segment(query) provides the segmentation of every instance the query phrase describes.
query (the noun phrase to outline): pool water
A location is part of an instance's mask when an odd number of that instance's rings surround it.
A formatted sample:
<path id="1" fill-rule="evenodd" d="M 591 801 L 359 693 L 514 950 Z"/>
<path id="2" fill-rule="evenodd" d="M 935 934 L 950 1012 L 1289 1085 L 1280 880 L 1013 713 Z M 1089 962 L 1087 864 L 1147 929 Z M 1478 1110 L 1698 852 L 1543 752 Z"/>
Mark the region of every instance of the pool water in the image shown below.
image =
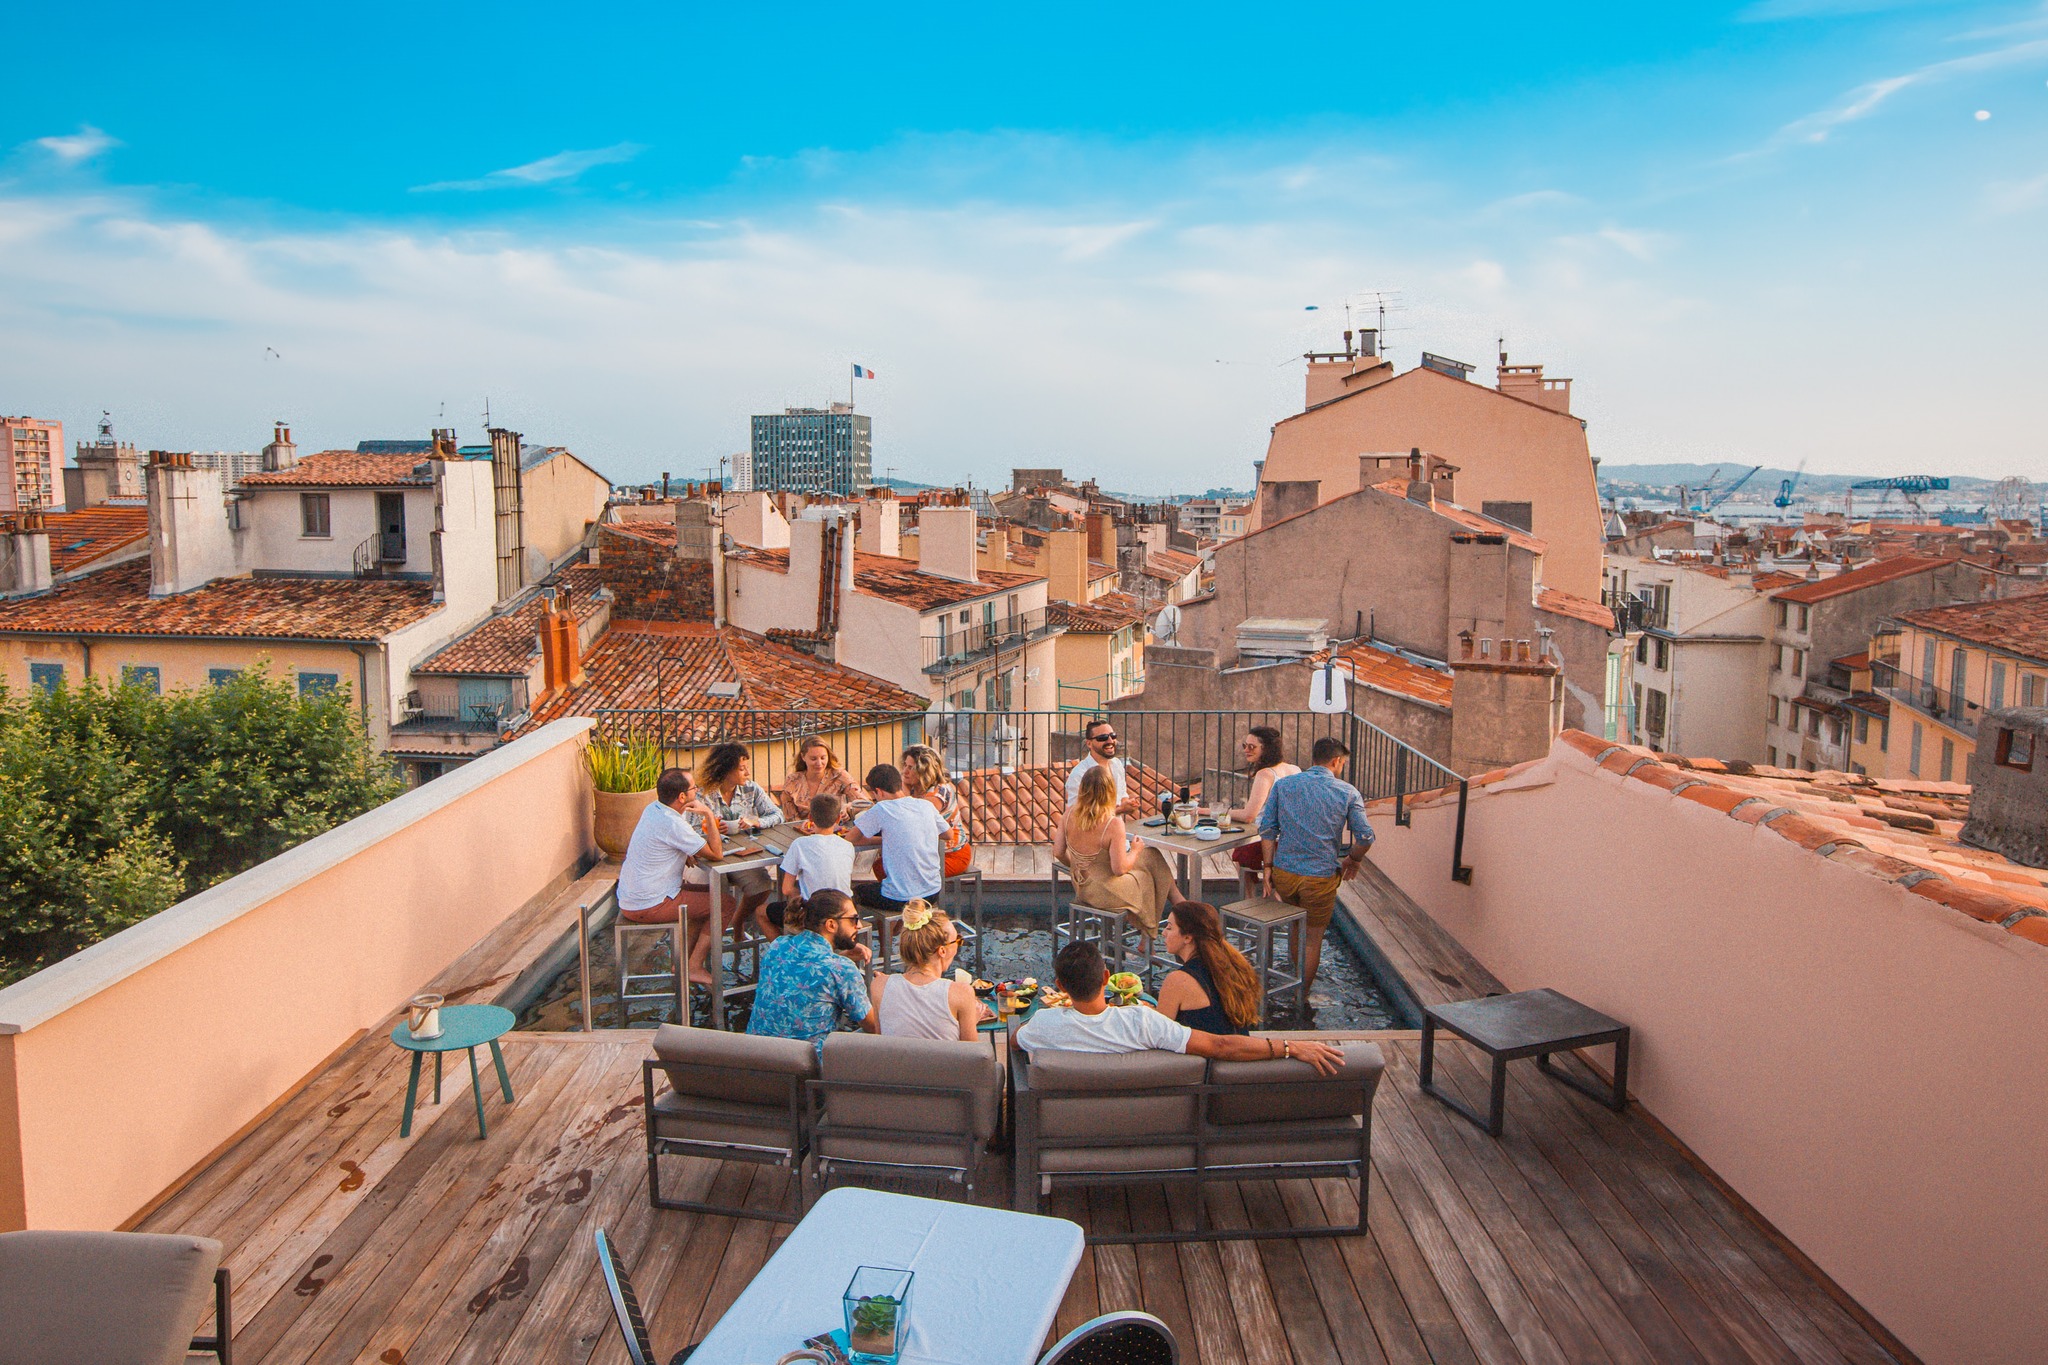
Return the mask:
<path id="1" fill-rule="evenodd" d="M 1274 1019 L 1274 1026 L 1361 1030 L 1407 1027 L 1383 984 L 1336 930 L 1326 935 L 1318 977 L 1311 989 L 1306 1018 Z M 1033 976 L 1049 984 L 1053 978 L 1051 925 L 1043 890 L 991 887 L 984 893 L 985 959 L 977 974 L 995 981 Z M 589 947 L 593 1025 L 597 1028 L 650 1028 L 676 1019 L 673 997 L 632 1001 L 622 1021 L 614 987 L 613 938 L 608 925 L 593 931 Z M 573 956 L 564 970 L 542 984 L 530 1000 L 507 1002 L 517 1015 L 519 1030 L 576 1031 L 582 1029 L 578 969 Z M 635 974 L 665 972 L 670 969 L 667 937 L 644 936 L 631 945 Z M 750 1005 L 744 997 L 729 1003 L 729 1026 L 743 1028 Z M 694 1024 L 708 1023 L 708 1000 L 700 993 L 694 1000 Z M 976 971 L 971 950 L 955 965 Z M 652 989 L 657 983 L 641 982 L 637 989 Z"/>

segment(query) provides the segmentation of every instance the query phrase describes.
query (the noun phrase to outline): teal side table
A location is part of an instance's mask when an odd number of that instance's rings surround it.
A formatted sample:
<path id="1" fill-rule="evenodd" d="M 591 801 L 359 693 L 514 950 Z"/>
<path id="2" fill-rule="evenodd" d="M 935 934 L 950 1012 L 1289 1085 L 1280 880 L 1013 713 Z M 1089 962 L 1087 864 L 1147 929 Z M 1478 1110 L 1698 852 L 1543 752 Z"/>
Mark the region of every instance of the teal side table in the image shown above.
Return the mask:
<path id="1" fill-rule="evenodd" d="M 442 1054 L 460 1049 L 468 1052 L 480 1139 L 488 1137 L 475 1048 L 488 1044 L 505 1102 L 510 1103 L 515 1099 L 497 1039 L 512 1029 L 516 1019 L 512 1012 L 496 1005 L 453 1005 L 440 1008 L 442 1031 L 438 1038 L 416 1039 L 403 1021 L 395 1026 L 390 1036 L 394 1044 L 413 1053 L 400 1135 L 409 1138 L 424 1055 L 430 1053 L 434 1056 L 434 1103 L 441 1102 Z"/>

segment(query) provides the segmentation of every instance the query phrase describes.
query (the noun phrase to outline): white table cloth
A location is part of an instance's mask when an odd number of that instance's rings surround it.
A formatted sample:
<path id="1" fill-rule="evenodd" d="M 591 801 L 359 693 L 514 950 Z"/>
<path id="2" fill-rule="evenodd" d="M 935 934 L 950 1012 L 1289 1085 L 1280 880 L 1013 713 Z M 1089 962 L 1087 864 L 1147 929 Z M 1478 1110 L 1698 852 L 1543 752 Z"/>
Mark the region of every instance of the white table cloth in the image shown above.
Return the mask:
<path id="1" fill-rule="evenodd" d="M 1084 1248 L 1084 1231 L 1068 1220 L 860 1189 L 839 1188 L 820 1198 L 691 1356 L 691 1365 L 770 1365 L 814 1335 L 843 1326 L 841 1296 L 857 1267 L 867 1265 L 913 1270 L 909 1329 L 900 1365 L 1029 1365 L 1037 1359 Z"/>

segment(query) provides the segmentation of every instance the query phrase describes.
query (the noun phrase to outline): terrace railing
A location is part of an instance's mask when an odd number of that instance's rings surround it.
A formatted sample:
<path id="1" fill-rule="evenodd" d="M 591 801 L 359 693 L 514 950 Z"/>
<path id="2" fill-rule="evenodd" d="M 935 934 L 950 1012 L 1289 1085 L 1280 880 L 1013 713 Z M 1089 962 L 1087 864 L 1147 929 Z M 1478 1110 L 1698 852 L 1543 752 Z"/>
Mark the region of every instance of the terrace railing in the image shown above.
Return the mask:
<path id="1" fill-rule="evenodd" d="M 1969 736 L 1975 736 L 1984 707 L 1960 693 L 1926 679 L 1913 676 L 1892 665 L 1879 664 L 1873 668 L 1873 685 L 1879 693 Z"/>
<path id="2" fill-rule="evenodd" d="M 927 675 L 942 675 L 969 666 L 1004 649 L 1019 649 L 1056 631 L 1045 608 L 1038 608 L 988 620 L 975 620 L 963 625 L 954 622 L 943 634 L 922 637 L 922 668 Z"/>
<path id="3" fill-rule="evenodd" d="M 1087 752 L 1083 728 L 1097 717 L 1115 724 L 1135 795 L 1149 806 L 1168 790 L 1199 787 L 1205 801 L 1242 805 L 1249 792 L 1249 776 L 1242 769 L 1241 743 L 1253 725 L 1273 726 L 1287 760 L 1306 766 L 1317 738 L 1338 736 L 1351 751 L 1350 779 L 1368 801 L 1392 800 L 1394 824 L 1407 827 L 1415 798 L 1456 792 L 1459 799 L 1452 876 L 1469 882 L 1471 871 L 1461 862 L 1468 785 L 1460 775 L 1402 740 L 1355 715 L 1300 712 L 1226 711 L 982 711 L 878 712 L 732 709 L 611 709 L 598 712 L 594 743 L 649 740 L 662 746 L 679 766 L 693 766 L 712 745 L 731 742 L 747 746 L 755 779 L 778 789 L 794 765 L 797 747 L 808 735 L 822 736 L 857 780 L 877 763 L 898 763 L 904 747 L 926 743 L 938 751 L 967 803 L 971 837 L 979 844 L 1039 844 L 1048 842 L 1064 803 L 1065 774 Z"/>

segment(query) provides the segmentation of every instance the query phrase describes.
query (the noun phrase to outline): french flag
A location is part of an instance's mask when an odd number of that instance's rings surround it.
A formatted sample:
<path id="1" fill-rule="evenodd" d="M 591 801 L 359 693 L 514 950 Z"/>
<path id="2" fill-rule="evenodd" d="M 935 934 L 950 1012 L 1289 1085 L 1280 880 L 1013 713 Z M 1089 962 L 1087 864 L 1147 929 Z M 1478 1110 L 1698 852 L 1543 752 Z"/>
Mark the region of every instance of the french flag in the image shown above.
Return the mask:
<path id="1" fill-rule="evenodd" d="M 853 378 L 866 378 L 872 380 L 878 377 L 872 369 L 866 368 L 856 362 L 852 367 Z"/>

